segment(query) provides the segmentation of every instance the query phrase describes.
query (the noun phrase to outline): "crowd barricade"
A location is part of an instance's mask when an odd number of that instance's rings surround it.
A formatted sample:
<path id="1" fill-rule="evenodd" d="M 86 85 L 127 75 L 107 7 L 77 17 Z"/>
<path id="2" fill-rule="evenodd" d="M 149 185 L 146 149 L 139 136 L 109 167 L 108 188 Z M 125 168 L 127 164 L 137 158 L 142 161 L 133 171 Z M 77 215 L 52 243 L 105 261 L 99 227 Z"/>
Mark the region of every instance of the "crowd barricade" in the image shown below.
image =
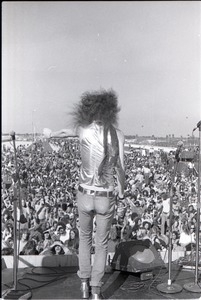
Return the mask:
<path id="1" fill-rule="evenodd" d="M 67 255 L 20 255 L 19 257 L 18 264 L 18 268 L 25 268 L 30 267 L 28 268 L 35 267 L 73 267 L 78 266 L 78 256 L 73 254 L 69 254 Z M 13 268 L 13 256 L 7 255 L 6 256 L 2 256 L 2 261 L 5 269 L 6 268 Z"/>
<path id="2" fill-rule="evenodd" d="M 20 255 L 19 258 L 18 268 L 37 267 L 73 267 L 78 266 L 78 256 L 73 254 L 67 255 L 59 255 L 55 256 L 55 255 L 51 256 L 41 255 Z M 7 255 L 3 256 L 2 257 L 2 270 L 6 268 L 13 268 L 13 256 Z M 184 251 L 172 251 L 172 261 L 175 261 L 182 257 L 186 256 Z M 166 265 L 168 262 L 168 251 L 166 250 L 164 251 L 159 251 L 159 254 Z M 109 252 L 107 255 L 106 266 L 110 265 L 114 256 L 115 252 Z M 91 262 L 93 266 L 94 258 L 95 254 L 92 254 L 92 258 Z"/>

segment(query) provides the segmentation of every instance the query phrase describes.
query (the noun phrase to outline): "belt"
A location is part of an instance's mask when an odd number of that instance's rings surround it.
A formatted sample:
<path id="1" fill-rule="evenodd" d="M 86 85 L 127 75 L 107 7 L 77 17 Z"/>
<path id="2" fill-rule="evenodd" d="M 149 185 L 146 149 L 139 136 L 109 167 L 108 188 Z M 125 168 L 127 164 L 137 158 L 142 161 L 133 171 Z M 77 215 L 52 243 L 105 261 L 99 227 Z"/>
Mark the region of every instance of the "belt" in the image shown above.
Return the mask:
<path id="1" fill-rule="evenodd" d="M 83 193 L 84 194 L 92 195 L 96 196 L 105 197 L 109 197 L 109 198 L 113 197 L 113 191 L 97 191 L 83 188 L 83 187 L 79 185 L 78 190 L 79 191 Z"/>

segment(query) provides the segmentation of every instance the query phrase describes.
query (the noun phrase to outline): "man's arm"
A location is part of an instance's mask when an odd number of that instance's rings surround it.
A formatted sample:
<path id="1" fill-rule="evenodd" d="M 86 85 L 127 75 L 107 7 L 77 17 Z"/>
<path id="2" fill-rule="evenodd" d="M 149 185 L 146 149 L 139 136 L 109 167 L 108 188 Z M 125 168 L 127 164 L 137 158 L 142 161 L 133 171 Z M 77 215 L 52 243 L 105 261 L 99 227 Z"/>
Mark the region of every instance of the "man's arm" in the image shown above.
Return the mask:
<path id="1" fill-rule="evenodd" d="M 71 129 L 62 129 L 58 131 L 54 131 L 54 132 L 47 128 L 44 128 L 43 133 L 44 137 L 49 139 L 52 138 L 60 138 L 73 137 L 78 136 L 75 131 L 74 131 Z"/>
<path id="2" fill-rule="evenodd" d="M 124 197 L 125 179 L 124 161 L 124 143 L 125 139 L 123 133 L 121 131 L 117 130 L 117 134 L 119 143 L 119 157 L 118 164 L 116 168 L 117 177 L 117 181 L 119 193 L 119 197 L 122 198 Z"/>

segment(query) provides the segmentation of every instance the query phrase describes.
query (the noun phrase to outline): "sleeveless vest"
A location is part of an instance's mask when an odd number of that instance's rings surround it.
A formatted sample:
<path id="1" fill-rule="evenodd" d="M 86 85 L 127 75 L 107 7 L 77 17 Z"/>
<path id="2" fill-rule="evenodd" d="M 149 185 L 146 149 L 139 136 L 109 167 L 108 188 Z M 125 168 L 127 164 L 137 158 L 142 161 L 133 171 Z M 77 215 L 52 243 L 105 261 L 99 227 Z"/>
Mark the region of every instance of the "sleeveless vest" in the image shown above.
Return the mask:
<path id="1" fill-rule="evenodd" d="M 103 187 L 107 188 L 114 185 L 114 176 L 113 178 L 114 170 L 115 165 L 116 167 L 117 160 L 119 156 L 118 141 L 115 128 L 112 125 L 108 128 L 104 128 L 104 126 L 94 122 L 85 128 L 82 128 L 82 134 L 80 140 L 80 146 L 81 158 L 82 162 L 80 174 L 80 184 L 85 184 L 89 186 Z"/>

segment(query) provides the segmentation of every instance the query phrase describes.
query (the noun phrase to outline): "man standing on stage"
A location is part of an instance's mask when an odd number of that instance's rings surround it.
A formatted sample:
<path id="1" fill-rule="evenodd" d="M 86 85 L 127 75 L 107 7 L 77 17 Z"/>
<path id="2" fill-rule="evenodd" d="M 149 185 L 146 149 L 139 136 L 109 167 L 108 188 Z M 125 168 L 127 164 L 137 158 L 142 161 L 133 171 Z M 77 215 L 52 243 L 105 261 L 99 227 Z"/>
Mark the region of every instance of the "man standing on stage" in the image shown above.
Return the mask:
<path id="1" fill-rule="evenodd" d="M 76 105 L 72 114 L 76 132 L 79 137 L 81 157 L 82 164 L 81 165 L 77 198 L 80 228 L 79 253 L 79 268 L 78 275 L 81 280 L 81 286 L 82 298 L 89 298 L 91 290 L 91 299 L 101 299 L 101 293 L 102 279 L 104 275 L 107 256 L 107 251 L 109 234 L 114 215 L 115 203 L 114 191 L 115 185 L 115 177 L 118 185 L 118 197 L 121 201 L 124 197 L 124 184 L 125 180 L 124 165 L 124 136 L 122 132 L 115 127 L 117 123 L 117 117 L 119 110 L 117 96 L 113 90 L 106 91 L 102 90 L 93 92 L 86 92 L 81 97 L 81 101 Z M 49 138 L 73 136 L 73 134 L 64 129 L 56 132 L 52 132 L 48 129 L 44 129 L 44 136 Z M 91 253 L 94 216 L 96 221 L 95 255 L 93 265 L 91 267 Z"/>

